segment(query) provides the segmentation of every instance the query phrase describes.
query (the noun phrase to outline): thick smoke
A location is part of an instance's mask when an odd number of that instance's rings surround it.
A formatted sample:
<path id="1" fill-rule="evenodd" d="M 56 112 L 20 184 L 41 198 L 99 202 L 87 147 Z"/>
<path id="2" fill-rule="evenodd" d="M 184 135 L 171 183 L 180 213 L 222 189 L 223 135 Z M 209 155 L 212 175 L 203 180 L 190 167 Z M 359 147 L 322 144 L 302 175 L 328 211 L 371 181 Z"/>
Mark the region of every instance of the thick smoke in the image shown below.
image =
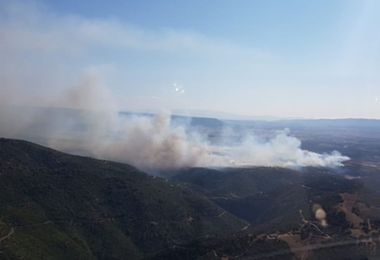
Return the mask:
<path id="1" fill-rule="evenodd" d="M 160 113 L 156 115 L 121 115 L 112 94 L 96 80 L 96 77 L 90 76 L 77 86 L 66 91 L 57 99 L 51 101 L 49 109 L 27 109 L 20 107 L 3 106 L 0 115 L 0 135 L 4 136 L 22 138 L 46 144 L 54 148 L 68 152 L 129 163 L 147 171 L 154 171 L 174 169 L 193 166 L 216 167 L 262 166 L 295 167 L 313 166 L 332 167 L 342 166 L 342 162 L 349 159 L 335 151 L 329 154 L 321 154 L 301 149 L 301 142 L 297 138 L 290 136 L 287 130 L 280 131 L 268 140 L 263 140 L 252 134 L 248 134 L 238 142 L 233 142 L 226 137 L 216 144 L 211 144 L 201 131 L 191 130 L 184 124 L 172 124 L 170 113 Z M 72 109 L 63 109 L 57 107 L 69 107 Z"/>
<path id="2" fill-rule="evenodd" d="M 350 159 L 336 151 L 328 154 L 321 154 L 302 149 L 301 148 L 301 141 L 295 137 L 289 136 L 289 130 L 286 129 L 278 132 L 275 136 L 268 140 L 263 141 L 254 135 L 247 135 L 242 142 L 236 145 L 232 146 L 217 147 L 218 151 L 220 149 L 224 151 L 224 156 L 229 158 L 229 165 L 244 166 L 242 165 L 250 166 L 254 165 L 265 166 L 274 166 L 291 168 L 311 166 L 328 167 L 332 167 L 343 166 L 342 162 Z"/>
<path id="3" fill-rule="evenodd" d="M 301 149 L 300 141 L 285 131 L 281 131 L 268 140 L 263 140 L 251 133 L 237 141 L 229 136 L 215 132 L 211 134 L 221 136 L 219 143 L 211 142 L 203 130 L 196 130 L 185 124 L 177 124 L 171 121 L 170 113 L 160 113 L 154 116 L 120 115 L 119 110 L 126 107 L 138 107 L 128 104 L 118 104 L 117 100 L 99 81 L 96 76 L 107 70 L 107 64 L 103 64 L 105 53 L 131 54 L 137 51 L 145 52 L 149 55 L 155 53 L 161 58 L 163 54 L 180 55 L 184 54 L 196 57 L 205 56 L 206 60 L 212 60 L 224 53 L 229 64 L 239 64 L 246 58 L 258 57 L 256 50 L 243 48 L 198 35 L 178 32 L 153 32 L 131 27 L 117 21 L 89 19 L 72 16 L 62 16 L 51 12 L 38 4 L 4 4 L 0 3 L 0 106 L 0 137 L 16 138 L 29 140 L 67 152 L 129 163 L 145 170 L 151 171 L 196 166 L 216 167 L 233 166 L 279 166 L 284 167 L 325 166 L 330 167 L 341 166 L 343 161 L 349 159 L 336 152 L 329 154 L 319 154 Z M 95 73 L 88 76 L 75 87 L 68 89 L 83 70 Z M 175 92 L 181 95 L 186 93 L 180 85 L 174 84 Z M 121 68 L 130 68 L 117 61 L 108 65 L 122 65 Z"/>

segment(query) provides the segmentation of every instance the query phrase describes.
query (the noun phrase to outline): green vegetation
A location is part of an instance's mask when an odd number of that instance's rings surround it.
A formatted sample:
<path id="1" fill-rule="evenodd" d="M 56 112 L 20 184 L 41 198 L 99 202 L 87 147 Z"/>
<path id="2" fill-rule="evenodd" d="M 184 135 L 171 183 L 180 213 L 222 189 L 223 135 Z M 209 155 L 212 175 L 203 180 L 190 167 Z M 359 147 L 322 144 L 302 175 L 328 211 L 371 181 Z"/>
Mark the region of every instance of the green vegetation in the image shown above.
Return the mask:
<path id="1" fill-rule="evenodd" d="M 33 144 L 22 141 L 0 139 L 0 235 L 4 237 L 11 227 L 15 233 L 0 243 L 0 258 L 7 259 L 138 259 L 147 254 L 153 254 L 174 244 L 188 243 L 197 238 L 228 234 L 239 230 L 247 223 L 229 214 L 218 217 L 222 210 L 204 196 L 190 190 L 168 182 L 164 179 L 149 176 L 130 166 L 106 161 L 68 155 Z"/>
<path id="2" fill-rule="evenodd" d="M 300 171 L 278 168 L 211 169 L 191 168 L 169 173 L 170 179 L 150 176 L 128 165 L 66 154 L 24 141 L 0 139 L 0 259 L 203 259 L 219 259 L 224 256 L 239 259 L 254 257 L 264 259 L 294 259 L 304 254 L 310 259 L 324 259 L 334 255 L 344 257 L 348 251 L 353 260 L 368 255 L 379 256 L 371 250 L 377 245 L 380 224 L 379 217 L 378 191 L 374 187 L 379 182 L 375 170 L 367 170 L 354 174 L 364 179 L 347 178 L 342 174 L 321 168 L 307 168 Z M 326 213 L 327 226 L 320 225 L 313 212 L 313 205 L 320 205 Z M 355 225 L 351 220 L 368 220 Z M 349 173 L 357 168 L 347 168 Z"/>

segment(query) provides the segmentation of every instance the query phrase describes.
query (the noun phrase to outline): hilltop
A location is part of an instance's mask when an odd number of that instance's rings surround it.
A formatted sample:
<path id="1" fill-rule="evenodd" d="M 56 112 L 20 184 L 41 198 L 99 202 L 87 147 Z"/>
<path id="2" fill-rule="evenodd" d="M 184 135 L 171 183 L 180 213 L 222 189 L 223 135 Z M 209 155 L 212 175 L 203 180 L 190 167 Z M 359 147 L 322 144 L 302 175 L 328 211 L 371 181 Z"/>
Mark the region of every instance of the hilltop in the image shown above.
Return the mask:
<path id="1" fill-rule="evenodd" d="M 0 243 L 1 258 L 10 259 L 108 259 L 137 259 L 177 244 L 183 244 L 204 236 L 226 235 L 239 230 L 247 224 L 230 214 L 219 215 L 223 210 L 201 194 L 168 182 L 164 179 L 150 176 L 128 165 L 70 155 L 24 141 L 0 139 L 0 237 L 6 236 L 10 231 L 14 231 Z"/>

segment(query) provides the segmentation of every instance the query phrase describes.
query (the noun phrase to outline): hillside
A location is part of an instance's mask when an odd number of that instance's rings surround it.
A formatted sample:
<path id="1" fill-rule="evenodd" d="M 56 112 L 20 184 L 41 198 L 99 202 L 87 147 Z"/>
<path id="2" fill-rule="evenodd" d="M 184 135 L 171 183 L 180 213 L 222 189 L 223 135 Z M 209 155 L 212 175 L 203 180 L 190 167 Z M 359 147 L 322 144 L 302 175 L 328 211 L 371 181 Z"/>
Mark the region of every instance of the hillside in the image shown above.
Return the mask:
<path id="1" fill-rule="evenodd" d="M 230 214 L 219 215 L 224 211 L 204 196 L 185 188 L 172 184 L 161 178 L 149 176 L 128 165 L 69 155 L 23 141 L 0 139 L 0 259 L 127 259 L 138 259 L 178 244 L 183 244 L 207 236 L 225 235 L 239 230 L 247 224 Z"/>
<path id="2" fill-rule="evenodd" d="M 376 249 L 380 232 L 377 168 L 347 164 L 346 169 L 342 172 L 319 168 L 305 168 L 301 171 L 288 169 L 264 167 L 220 169 L 190 168 L 169 173 L 170 179 L 150 176 L 128 165 L 66 154 L 28 142 L 0 138 L 0 259 L 219 259 L 224 256 L 235 259 L 326 259 L 333 255 L 340 260 L 350 254 L 351 259 L 364 259 L 369 255 L 377 257 Z M 317 219 L 314 211 L 316 206 L 321 207 L 326 213 L 326 227 Z"/>
<path id="3" fill-rule="evenodd" d="M 341 202 L 340 193 L 345 192 L 354 192 L 361 187 L 359 182 L 355 180 L 347 180 L 342 175 L 328 173 L 325 169 L 312 168 L 299 171 L 289 169 L 277 168 L 256 167 L 247 169 L 232 169 L 217 170 L 194 168 L 182 171 L 173 177 L 173 180 L 183 183 L 188 183 L 192 188 L 202 193 L 227 211 L 251 223 L 251 229 L 255 232 L 271 232 L 280 231 L 284 232 L 298 227 L 301 220 L 300 209 L 305 217 L 309 219 L 313 217 L 312 204 L 321 204 L 328 213 L 329 223 L 339 223 L 339 227 L 345 224 L 341 221 L 342 216 L 334 209 Z"/>
<path id="4" fill-rule="evenodd" d="M 257 167 L 241 169 L 212 169 L 192 168 L 180 171 L 171 178 L 175 181 L 186 184 L 193 189 L 205 195 L 228 212 L 251 223 L 247 231 L 256 237 L 268 242 L 285 241 L 298 259 L 364 259 L 368 256 L 379 257 L 376 250 L 379 240 L 379 207 L 378 192 L 373 187 L 380 182 L 378 172 L 355 168 L 348 164 L 346 169 L 338 171 L 324 168 L 305 168 L 301 170 L 293 170 L 289 169 Z M 275 256 L 279 259 L 285 259 L 289 255 L 284 255 L 281 250 L 277 249 L 264 256 Z M 321 215 L 317 214 L 317 209 L 321 209 L 325 212 Z M 354 177 L 346 174 L 355 174 Z"/>

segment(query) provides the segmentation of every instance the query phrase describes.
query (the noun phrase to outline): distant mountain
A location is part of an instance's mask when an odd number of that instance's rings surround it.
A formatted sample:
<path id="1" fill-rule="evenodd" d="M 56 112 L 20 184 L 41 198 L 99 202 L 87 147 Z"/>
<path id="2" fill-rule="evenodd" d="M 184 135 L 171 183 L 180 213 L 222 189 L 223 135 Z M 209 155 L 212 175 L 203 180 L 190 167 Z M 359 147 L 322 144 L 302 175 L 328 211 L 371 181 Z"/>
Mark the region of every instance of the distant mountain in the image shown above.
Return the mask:
<path id="1" fill-rule="evenodd" d="M 173 114 L 188 117 L 199 117 L 212 118 L 216 118 L 220 120 L 234 120 L 249 121 L 256 120 L 271 121 L 275 120 L 292 119 L 297 119 L 295 118 L 290 118 L 278 117 L 267 115 L 260 115 L 254 116 L 246 115 L 242 115 L 231 113 L 217 111 L 199 110 L 184 110 L 176 109 L 172 111 Z"/>
<path id="2" fill-rule="evenodd" d="M 380 130 L 380 120 L 372 119 L 288 119 L 265 117 L 243 117 L 235 116 L 226 117 L 204 113 L 196 114 L 177 113 L 174 111 L 171 115 L 172 125 L 179 125 L 210 133 L 213 131 L 218 131 L 226 127 L 245 131 L 248 129 L 257 133 L 290 128 L 292 132 L 303 131 L 313 132 L 320 131 L 327 134 L 335 133 L 338 130 L 346 133 L 352 130 L 356 133 L 360 131 L 357 135 L 367 134 L 369 131 L 373 135 Z M 46 137 L 50 135 L 53 129 L 57 133 L 59 138 L 70 138 L 80 136 L 91 128 L 93 122 L 88 117 L 96 118 L 103 115 L 99 115 L 99 111 L 90 111 L 77 109 L 54 107 L 0 106 L 0 132 L 1 136 L 12 138 L 20 138 L 35 142 L 42 144 L 47 144 Z M 148 112 L 137 112 L 119 111 L 120 118 L 132 116 L 154 116 L 156 113 Z M 58 131 L 62 129 L 63 127 L 64 131 Z"/>
<path id="3" fill-rule="evenodd" d="M 0 259 L 135 259 L 154 254 L 172 246 L 184 244 L 203 237 L 224 236 L 240 230 L 247 223 L 229 214 L 219 215 L 224 211 L 204 196 L 187 188 L 168 182 L 164 179 L 150 176 L 130 166 L 111 162 L 69 155 L 27 142 L 0 138 Z"/>

